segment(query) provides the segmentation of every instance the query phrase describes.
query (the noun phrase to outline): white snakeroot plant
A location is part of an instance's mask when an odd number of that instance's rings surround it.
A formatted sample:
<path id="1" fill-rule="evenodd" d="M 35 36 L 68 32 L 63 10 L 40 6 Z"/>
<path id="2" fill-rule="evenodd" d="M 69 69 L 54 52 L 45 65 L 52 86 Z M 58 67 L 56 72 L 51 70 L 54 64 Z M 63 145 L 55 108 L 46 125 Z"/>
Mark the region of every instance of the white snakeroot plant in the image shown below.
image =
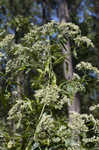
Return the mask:
<path id="1" fill-rule="evenodd" d="M 0 43 L 0 48 L 6 52 L 7 60 L 4 76 L 6 83 L 6 94 L 8 94 L 7 100 L 9 103 L 10 108 L 8 109 L 7 122 L 8 126 L 4 125 L 7 129 L 7 131 L 3 128 L 2 130 L 0 127 L 0 136 L 3 136 L 4 141 L 0 144 L 6 149 L 11 149 L 22 150 L 22 147 L 24 144 L 25 150 L 86 150 L 98 150 L 97 147 L 99 148 L 99 120 L 94 119 L 93 115 L 81 114 L 72 113 L 72 123 L 68 122 L 68 118 L 66 115 L 67 102 L 70 100 L 72 104 L 74 96 L 77 92 L 84 92 L 86 89 L 85 83 L 89 84 L 90 71 L 91 72 L 95 73 L 97 77 L 94 82 L 99 82 L 99 70 L 88 62 L 82 62 L 78 64 L 75 68 L 76 71 L 73 76 L 72 80 L 68 81 L 64 80 L 62 73 L 62 69 L 61 65 L 67 56 L 64 57 L 61 51 L 62 48 L 66 48 L 66 44 L 69 40 L 74 45 L 71 45 L 72 49 L 72 55 L 75 52 L 76 57 L 78 52 L 74 49 L 78 49 L 94 47 L 92 42 L 86 37 L 81 36 L 81 32 L 78 26 L 71 23 L 64 23 L 60 24 L 53 21 L 43 26 L 34 26 L 30 29 L 29 33 L 25 34 L 23 38 L 21 38 L 17 44 L 15 41 L 15 35 L 9 34 L 4 38 L 4 31 L 2 34 L 2 39 Z M 11 100 L 13 96 L 12 91 L 7 88 L 16 88 L 16 92 L 18 87 L 22 87 L 24 82 L 25 93 L 21 93 L 21 98 L 17 97 L 18 93 L 14 97 L 13 103 Z M 27 93 L 28 89 L 27 86 L 28 79 L 32 90 L 31 98 Z M 24 76 L 23 80 L 19 84 L 16 80 L 20 75 L 20 74 Z M 11 127 L 13 129 L 11 132 Z"/>

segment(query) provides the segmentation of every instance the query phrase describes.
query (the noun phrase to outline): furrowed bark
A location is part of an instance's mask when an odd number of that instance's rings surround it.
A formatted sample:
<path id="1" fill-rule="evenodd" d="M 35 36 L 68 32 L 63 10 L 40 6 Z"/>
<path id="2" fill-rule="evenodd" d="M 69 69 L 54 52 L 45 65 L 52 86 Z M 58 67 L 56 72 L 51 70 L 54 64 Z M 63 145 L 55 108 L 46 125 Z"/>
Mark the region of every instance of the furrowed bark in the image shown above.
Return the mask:
<path id="1" fill-rule="evenodd" d="M 72 58 L 71 49 L 69 41 L 68 42 L 66 45 L 67 49 L 66 51 L 63 47 L 62 51 L 63 55 L 67 54 L 67 56 L 63 64 L 64 79 L 65 78 L 67 80 L 71 80 L 73 76 L 73 71 Z M 70 21 L 70 17 L 68 8 L 68 4 L 66 0 L 59 0 L 59 15 L 60 23 L 65 22 L 66 22 Z M 74 100 L 73 101 L 71 105 L 68 105 L 68 110 L 69 118 L 71 121 L 71 117 L 70 116 L 72 112 L 75 112 L 80 113 L 80 102 L 78 94 L 75 94 Z"/>
<path id="2" fill-rule="evenodd" d="M 18 99 L 22 100 L 22 95 L 24 95 L 24 77 L 23 72 L 20 72 L 17 78 L 17 89 L 18 95 Z"/>

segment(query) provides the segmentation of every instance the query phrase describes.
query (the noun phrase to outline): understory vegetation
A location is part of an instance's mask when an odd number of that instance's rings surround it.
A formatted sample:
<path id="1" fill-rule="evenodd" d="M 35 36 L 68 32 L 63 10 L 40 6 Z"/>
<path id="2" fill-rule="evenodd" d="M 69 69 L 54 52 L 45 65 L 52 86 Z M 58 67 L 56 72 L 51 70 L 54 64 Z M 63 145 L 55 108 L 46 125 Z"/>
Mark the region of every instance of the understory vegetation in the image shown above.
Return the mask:
<path id="1" fill-rule="evenodd" d="M 1 31 L 0 36 L 0 50 L 1 48 L 0 58 L 4 65 L 4 71 L 1 71 L 1 75 L 0 79 L 3 86 L 0 94 L 1 106 L 0 111 L 2 112 L 0 118 L 0 149 L 3 150 L 71 150 L 99 150 L 99 121 L 95 114 L 99 109 L 99 105 L 97 105 L 90 107 L 89 114 L 83 113 L 71 112 L 70 117 L 67 110 L 69 106 L 72 105 L 76 92 L 81 97 L 87 93 L 91 89 L 95 87 L 99 82 L 99 70 L 90 63 L 85 60 L 84 59 L 80 60 L 82 54 L 95 48 L 90 39 L 84 36 L 82 36 L 80 28 L 76 25 L 72 23 L 57 23 L 53 21 L 47 24 L 40 26 L 29 24 L 27 25 L 27 20 L 23 19 L 23 21 L 20 17 L 16 19 L 17 25 L 17 31 L 20 31 L 23 26 L 27 26 L 27 32 L 22 37 L 18 38 L 16 34 L 8 34 L 5 30 Z M 64 61 L 68 59 L 67 52 L 64 56 L 61 50 L 64 49 L 67 51 L 66 44 L 69 40 L 71 47 L 71 52 L 76 62 L 74 66 L 74 71 L 73 76 L 71 80 L 65 80 L 63 74 L 62 65 Z M 21 19 L 21 21 L 17 20 Z"/>

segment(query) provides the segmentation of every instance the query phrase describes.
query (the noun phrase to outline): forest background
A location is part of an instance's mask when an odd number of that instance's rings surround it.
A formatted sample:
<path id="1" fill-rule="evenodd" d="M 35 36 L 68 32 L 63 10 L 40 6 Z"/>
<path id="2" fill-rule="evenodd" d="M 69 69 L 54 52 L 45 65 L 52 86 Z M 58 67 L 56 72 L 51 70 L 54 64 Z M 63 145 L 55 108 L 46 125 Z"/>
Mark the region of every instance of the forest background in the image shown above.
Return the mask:
<path id="1" fill-rule="evenodd" d="M 99 0 L 22 0 L 1 0 L 0 3 L 0 150 L 79 150 L 99 150 L 99 80 L 99 29 Z"/>

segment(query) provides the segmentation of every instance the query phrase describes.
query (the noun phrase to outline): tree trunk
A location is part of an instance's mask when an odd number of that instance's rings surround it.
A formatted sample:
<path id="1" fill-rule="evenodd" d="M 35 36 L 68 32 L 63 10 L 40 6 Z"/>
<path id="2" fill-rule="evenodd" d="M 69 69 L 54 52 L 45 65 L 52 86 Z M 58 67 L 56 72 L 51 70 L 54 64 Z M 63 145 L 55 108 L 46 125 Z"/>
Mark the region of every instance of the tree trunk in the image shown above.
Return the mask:
<path id="1" fill-rule="evenodd" d="M 47 21 L 48 23 L 51 19 L 51 4 L 50 0 L 47 0 L 47 8 L 48 6 L 47 10 L 48 8 L 47 13 Z"/>
<path id="2" fill-rule="evenodd" d="M 69 41 L 68 42 L 66 46 L 67 48 L 67 52 L 64 48 L 62 51 L 64 55 L 67 54 L 66 60 L 64 61 L 63 66 L 64 78 L 67 80 L 71 80 L 73 76 L 73 71 L 72 58 L 71 49 Z M 70 17 L 68 8 L 68 4 L 66 0 L 59 0 L 59 15 L 60 23 L 65 22 L 66 22 L 70 21 Z M 74 112 L 80 113 L 80 102 L 78 94 L 76 94 L 73 101 L 71 105 L 68 106 L 68 111 L 69 117 L 70 119 L 70 115 L 73 111 Z M 67 60 L 68 58 L 68 62 Z"/>
<path id="3" fill-rule="evenodd" d="M 22 95 L 24 95 L 24 77 L 23 72 L 20 72 L 17 78 L 17 88 L 18 96 L 17 94 L 18 98 L 18 99 L 22 100 Z"/>
<path id="4" fill-rule="evenodd" d="M 51 4 L 49 0 L 43 0 L 42 5 L 42 23 L 44 24 L 50 21 L 51 17 L 50 18 L 51 12 Z"/>
<path id="5" fill-rule="evenodd" d="M 46 0 L 43 0 L 42 5 L 42 23 L 45 24 L 47 20 L 46 19 Z"/>

